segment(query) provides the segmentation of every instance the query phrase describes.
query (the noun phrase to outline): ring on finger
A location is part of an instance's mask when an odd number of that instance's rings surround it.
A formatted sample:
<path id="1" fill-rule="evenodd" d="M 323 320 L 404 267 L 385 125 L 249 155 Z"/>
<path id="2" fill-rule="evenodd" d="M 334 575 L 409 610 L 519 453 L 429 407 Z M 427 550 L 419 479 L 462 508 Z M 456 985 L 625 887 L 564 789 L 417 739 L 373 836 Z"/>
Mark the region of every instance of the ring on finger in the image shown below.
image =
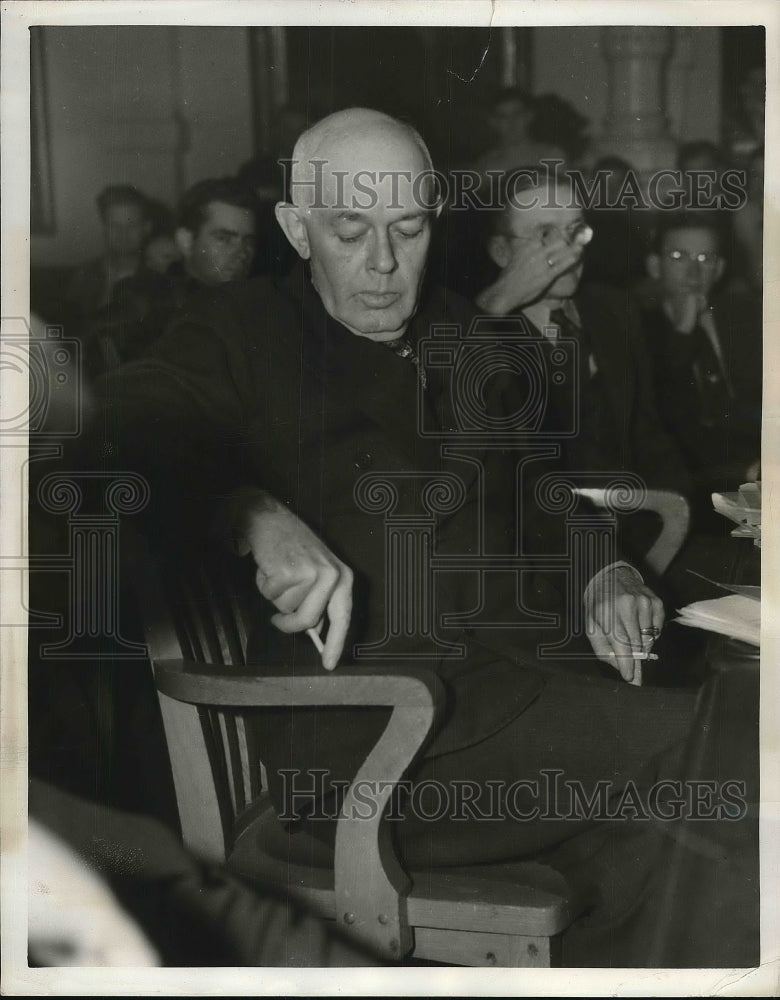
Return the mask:
<path id="1" fill-rule="evenodd" d="M 646 628 L 639 628 L 640 635 L 650 637 L 655 639 L 659 636 L 661 630 L 655 626 L 651 626 Z"/>

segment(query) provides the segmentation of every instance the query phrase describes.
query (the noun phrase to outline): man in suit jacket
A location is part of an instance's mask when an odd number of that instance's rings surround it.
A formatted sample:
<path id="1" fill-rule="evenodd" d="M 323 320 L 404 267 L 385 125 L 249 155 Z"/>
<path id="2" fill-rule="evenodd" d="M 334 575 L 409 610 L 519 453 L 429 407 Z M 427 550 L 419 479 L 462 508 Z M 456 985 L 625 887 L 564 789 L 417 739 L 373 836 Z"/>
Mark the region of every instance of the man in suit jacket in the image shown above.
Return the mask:
<path id="1" fill-rule="evenodd" d="M 434 210 L 425 179 L 431 160 L 417 132 L 377 112 L 355 109 L 330 116 L 303 135 L 296 146 L 291 203 L 277 205 L 277 220 L 307 266 L 276 287 L 265 279 L 210 294 L 168 332 L 147 358 L 121 371 L 107 386 L 100 432 L 104 461 L 142 470 L 150 480 L 159 521 L 167 533 L 186 520 L 188 545 L 202 544 L 213 528 L 231 534 L 238 553 L 253 553 L 260 592 L 276 607 L 271 629 L 252 640 L 253 660 L 272 672 L 330 670 L 386 637 L 390 599 L 385 590 L 387 550 L 374 509 L 383 496 L 394 503 L 393 516 L 427 519 L 435 552 L 462 559 L 488 552 L 549 554 L 556 516 L 546 517 L 526 500 L 540 476 L 522 472 L 523 449 L 484 437 L 467 449 L 433 447 L 423 429 L 453 433 L 467 415 L 463 396 L 452 392 L 445 360 L 425 365 L 421 339 L 442 327 L 468 329 L 474 311 L 456 296 L 422 287 Z M 630 878 L 617 874 L 615 829 L 578 817 L 539 816 L 550 802 L 538 779 L 556 767 L 586 791 L 608 776 L 616 796 L 632 781 L 643 788 L 666 772 L 691 726 L 692 699 L 686 692 L 641 690 L 631 685 L 637 665 L 632 655 L 648 650 L 664 616 L 661 604 L 629 565 L 593 562 L 579 591 L 592 648 L 621 675 L 613 681 L 559 675 L 539 663 L 522 629 L 484 630 L 462 623 L 481 607 L 473 571 L 408 577 L 413 586 L 437 588 L 433 627 L 439 648 L 431 655 L 431 630 L 419 629 L 387 648 L 384 663 L 420 663 L 442 676 L 448 699 L 443 721 L 410 777 L 416 789 L 431 781 L 448 790 L 466 778 L 479 790 L 493 780 L 499 811 L 514 803 L 524 820 L 485 824 L 407 807 L 396 834 L 408 865 L 457 864 L 525 856 L 593 836 L 599 841 L 574 864 L 580 878 L 598 885 L 614 919 L 628 921 L 656 864 L 649 826 L 631 827 Z M 386 720 L 382 711 L 311 710 L 272 714 L 262 728 L 263 753 L 278 808 L 314 809 L 362 760 Z M 511 586 L 493 589 L 487 622 L 512 625 L 549 609 L 555 589 L 541 572 L 521 588 L 517 572 Z M 600 924 L 568 962 L 642 964 L 642 933 L 607 959 L 595 940 L 612 950 L 616 938 Z M 518 411 L 528 392 L 498 364 L 477 394 L 499 418 Z M 304 632 L 328 623 L 321 660 Z M 327 782 L 301 805 L 315 768 L 328 769 Z M 291 792 L 278 773 L 300 767 L 304 786 Z M 360 493 L 366 472 L 380 476 L 375 492 Z M 425 493 L 425 481 L 445 481 L 442 493 Z M 439 621 L 445 612 L 461 615 L 460 626 Z M 540 473 L 555 448 L 541 448 Z M 326 831 L 309 813 L 312 832 Z M 514 499 L 520 481 L 521 514 Z M 577 582 L 565 570 L 562 583 Z"/>
<path id="2" fill-rule="evenodd" d="M 722 223 L 714 213 L 679 212 L 659 216 L 653 251 L 647 258 L 648 273 L 658 284 L 659 304 L 642 312 L 642 324 L 650 357 L 655 401 L 666 428 L 679 444 L 690 471 L 709 504 L 709 492 L 737 487 L 756 472 L 760 450 L 762 333 L 761 296 L 748 293 L 712 294 L 724 272 Z"/>
<path id="3" fill-rule="evenodd" d="M 579 349 L 579 433 L 567 442 L 566 461 L 571 471 L 631 471 L 642 477 L 650 488 L 670 488 L 686 493 L 691 485 L 678 450 L 663 426 L 656 411 L 647 356 L 636 314 L 626 297 L 603 286 L 581 286 L 587 244 L 592 234 L 570 181 L 531 169 L 518 171 L 503 195 L 503 210 L 494 214 L 486 249 L 501 273 L 476 299 L 480 308 L 493 316 L 519 316 L 537 337 L 553 344 L 562 336 L 576 339 Z"/>

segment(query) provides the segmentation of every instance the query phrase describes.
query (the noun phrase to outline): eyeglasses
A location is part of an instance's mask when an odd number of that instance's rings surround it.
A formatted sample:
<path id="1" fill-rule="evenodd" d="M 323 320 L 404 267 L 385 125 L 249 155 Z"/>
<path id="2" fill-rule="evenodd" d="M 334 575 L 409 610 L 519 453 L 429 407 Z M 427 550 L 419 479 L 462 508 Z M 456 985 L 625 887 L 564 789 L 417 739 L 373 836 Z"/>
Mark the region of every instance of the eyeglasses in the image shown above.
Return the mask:
<path id="1" fill-rule="evenodd" d="M 579 239 L 584 243 L 588 242 L 592 235 L 592 228 L 584 221 L 577 221 L 564 228 L 552 225 L 542 225 L 533 236 L 521 236 L 510 233 L 504 234 L 507 239 L 515 241 L 538 242 L 545 245 L 558 236 L 571 245 Z"/>
<path id="2" fill-rule="evenodd" d="M 713 252 L 696 252 L 694 253 L 673 249 L 666 254 L 667 259 L 675 263 L 692 262 L 698 263 L 702 266 L 711 267 L 716 266 L 720 259 L 720 254 Z"/>

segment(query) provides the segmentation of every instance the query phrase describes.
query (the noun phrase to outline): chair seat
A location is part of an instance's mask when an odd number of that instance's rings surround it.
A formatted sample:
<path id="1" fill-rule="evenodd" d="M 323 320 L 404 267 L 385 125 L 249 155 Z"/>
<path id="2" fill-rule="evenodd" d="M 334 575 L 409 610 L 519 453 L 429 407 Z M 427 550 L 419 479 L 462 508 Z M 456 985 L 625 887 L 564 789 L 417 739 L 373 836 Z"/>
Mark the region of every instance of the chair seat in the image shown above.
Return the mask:
<path id="1" fill-rule="evenodd" d="M 408 921 L 415 928 L 443 929 L 497 935 L 552 937 L 561 932 L 583 908 L 583 901 L 576 898 L 563 876 L 549 867 L 533 862 L 514 862 L 504 864 L 434 869 L 410 873 L 412 887 L 407 898 Z M 329 919 L 336 919 L 332 849 L 305 831 L 290 832 L 276 817 L 270 799 L 263 794 L 241 820 L 241 829 L 227 863 L 231 871 L 246 878 L 282 887 Z"/>

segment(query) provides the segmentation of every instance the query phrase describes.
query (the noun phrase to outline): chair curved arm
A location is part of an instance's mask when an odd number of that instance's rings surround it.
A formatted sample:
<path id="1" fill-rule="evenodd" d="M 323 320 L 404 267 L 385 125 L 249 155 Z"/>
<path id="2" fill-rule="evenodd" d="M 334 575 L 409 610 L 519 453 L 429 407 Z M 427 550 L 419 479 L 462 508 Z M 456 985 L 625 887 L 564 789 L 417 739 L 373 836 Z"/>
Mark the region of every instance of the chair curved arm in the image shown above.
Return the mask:
<path id="1" fill-rule="evenodd" d="M 166 660 L 153 664 L 158 691 L 168 699 L 193 706 L 256 707 L 291 706 L 387 706 L 393 709 L 386 728 L 353 779 L 343 802 L 337 826 L 335 852 L 335 894 L 337 922 L 345 925 L 352 936 L 362 940 L 391 959 L 397 959 L 413 946 L 406 910 L 406 899 L 411 883 L 391 847 L 389 827 L 381 820 L 396 785 L 423 747 L 444 700 L 441 680 L 427 670 L 379 672 L 374 668 L 344 667 L 330 674 L 289 677 L 219 676 L 206 672 L 203 664 L 181 660 Z"/>
<path id="2" fill-rule="evenodd" d="M 673 491 L 657 489 L 639 490 L 623 490 L 621 496 L 623 501 L 630 509 L 650 511 L 659 515 L 662 525 L 660 534 L 645 556 L 645 561 L 650 568 L 661 577 L 664 573 L 682 546 L 687 536 L 690 522 L 690 506 L 686 498 L 681 494 Z M 598 508 L 610 509 L 609 492 L 602 488 L 588 488 L 582 487 L 573 489 L 574 493 L 589 500 Z"/>

